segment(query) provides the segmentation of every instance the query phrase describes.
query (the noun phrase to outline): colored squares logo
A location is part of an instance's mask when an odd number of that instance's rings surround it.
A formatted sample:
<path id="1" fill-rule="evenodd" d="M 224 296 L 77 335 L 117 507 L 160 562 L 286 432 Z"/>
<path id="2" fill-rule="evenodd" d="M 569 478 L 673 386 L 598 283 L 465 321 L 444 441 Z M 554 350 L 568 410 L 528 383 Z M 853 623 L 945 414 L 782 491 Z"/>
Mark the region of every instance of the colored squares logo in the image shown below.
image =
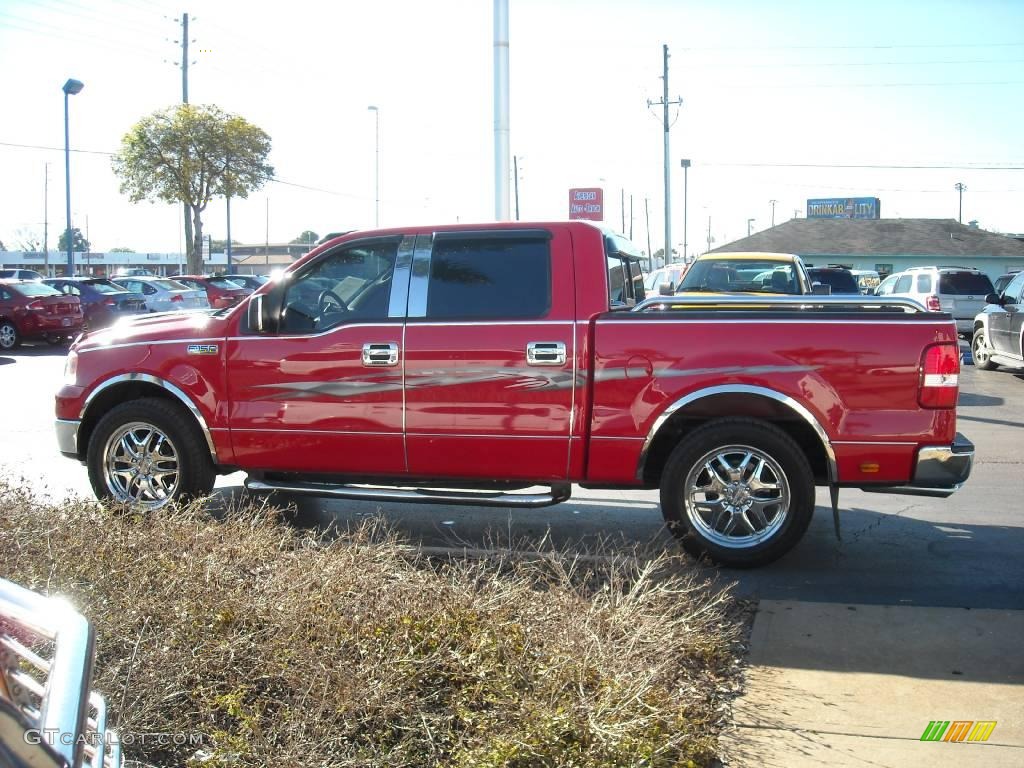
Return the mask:
<path id="1" fill-rule="evenodd" d="M 930 721 L 920 739 L 921 741 L 968 742 L 984 742 L 988 740 L 998 721 Z"/>

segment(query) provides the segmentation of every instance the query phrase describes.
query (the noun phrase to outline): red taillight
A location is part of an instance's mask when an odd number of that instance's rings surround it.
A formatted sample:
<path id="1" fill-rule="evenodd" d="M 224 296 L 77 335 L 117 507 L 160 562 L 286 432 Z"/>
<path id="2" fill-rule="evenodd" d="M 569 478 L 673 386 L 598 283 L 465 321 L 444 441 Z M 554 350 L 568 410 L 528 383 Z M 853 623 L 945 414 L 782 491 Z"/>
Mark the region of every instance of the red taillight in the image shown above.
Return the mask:
<path id="1" fill-rule="evenodd" d="M 33 311 L 43 311 L 45 308 L 45 304 L 40 300 L 35 300 L 26 305 L 26 309 Z"/>
<path id="2" fill-rule="evenodd" d="M 173 302 L 182 302 L 183 298 L 181 294 L 175 294 L 171 296 L 170 301 Z"/>
<path id="3" fill-rule="evenodd" d="M 924 351 L 921 362 L 921 377 L 919 395 L 919 403 L 923 408 L 952 408 L 956 406 L 958 394 L 958 376 L 960 371 L 959 346 L 955 343 L 941 343 L 929 346 Z"/>
<path id="4" fill-rule="evenodd" d="M 937 312 L 942 311 L 941 303 L 938 297 L 934 295 L 926 297 L 926 309 L 929 311 L 933 311 Z"/>
<path id="5" fill-rule="evenodd" d="M 106 306 L 111 307 L 116 306 L 117 301 L 111 298 L 107 298 L 103 300 L 103 304 Z"/>

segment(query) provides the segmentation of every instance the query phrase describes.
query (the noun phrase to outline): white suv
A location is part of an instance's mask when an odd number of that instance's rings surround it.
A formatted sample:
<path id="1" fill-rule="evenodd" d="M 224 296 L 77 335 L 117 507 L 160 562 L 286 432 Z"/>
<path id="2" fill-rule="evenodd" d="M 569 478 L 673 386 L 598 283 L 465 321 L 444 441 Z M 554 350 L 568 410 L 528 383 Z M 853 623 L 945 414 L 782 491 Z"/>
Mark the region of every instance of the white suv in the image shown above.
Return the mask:
<path id="1" fill-rule="evenodd" d="M 929 310 L 949 313 L 955 321 L 958 333 L 969 338 L 973 332 L 974 318 L 985 306 L 985 297 L 994 291 L 991 280 L 986 274 L 975 268 L 957 267 L 913 267 L 887 279 L 883 285 L 888 288 L 887 282 L 895 277 L 889 296 L 907 296 L 917 300 Z"/>

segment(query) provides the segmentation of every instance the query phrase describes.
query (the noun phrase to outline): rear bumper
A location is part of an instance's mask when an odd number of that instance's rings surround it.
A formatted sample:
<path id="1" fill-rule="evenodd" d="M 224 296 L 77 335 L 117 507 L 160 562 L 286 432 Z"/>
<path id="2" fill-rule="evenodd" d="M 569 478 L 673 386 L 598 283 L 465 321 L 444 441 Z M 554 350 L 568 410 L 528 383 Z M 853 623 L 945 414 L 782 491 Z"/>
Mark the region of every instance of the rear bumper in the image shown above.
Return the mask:
<path id="1" fill-rule="evenodd" d="M 79 459 L 78 442 L 78 433 L 80 425 L 80 420 L 70 420 L 56 419 L 55 426 L 57 439 L 59 450 L 65 457 Z"/>
<path id="2" fill-rule="evenodd" d="M 906 485 L 890 486 L 861 486 L 864 491 L 879 493 L 948 497 L 962 486 L 968 479 L 972 468 L 974 455 L 974 446 L 964 435 L 957 433 L 951 445 L 921 447 L 918 453 L 912 482 Z"/>

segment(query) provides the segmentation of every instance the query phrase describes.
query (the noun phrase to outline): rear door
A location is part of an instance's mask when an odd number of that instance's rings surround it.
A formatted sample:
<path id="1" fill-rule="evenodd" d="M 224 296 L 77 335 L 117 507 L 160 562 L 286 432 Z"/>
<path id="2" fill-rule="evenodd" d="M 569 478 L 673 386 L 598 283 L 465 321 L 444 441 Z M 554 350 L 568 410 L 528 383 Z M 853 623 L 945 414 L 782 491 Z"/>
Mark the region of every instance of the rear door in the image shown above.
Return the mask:
<path id="1" fill-rule="evenodd" d="M 575 385 L 574 302 L 571 242 L 567 231 L 525 230 L 498 230 L 420 235 L 413 264 L 405 338 L 406 440 L 410 473 L 415 476 L 558 481 L 568 477 Z"/>
<path id="2" fill-rule="evenodd" d="M 986 307 L 985 296 L 993 291 L 993 286 L 987 275 L 979 272 L 963 270 L 964 271 L 943 271 L 939 273 L 939 282 L 937 293 L 943 311 L 951 314 L 956 321 L 973 321 L 974 317 Z"/>

